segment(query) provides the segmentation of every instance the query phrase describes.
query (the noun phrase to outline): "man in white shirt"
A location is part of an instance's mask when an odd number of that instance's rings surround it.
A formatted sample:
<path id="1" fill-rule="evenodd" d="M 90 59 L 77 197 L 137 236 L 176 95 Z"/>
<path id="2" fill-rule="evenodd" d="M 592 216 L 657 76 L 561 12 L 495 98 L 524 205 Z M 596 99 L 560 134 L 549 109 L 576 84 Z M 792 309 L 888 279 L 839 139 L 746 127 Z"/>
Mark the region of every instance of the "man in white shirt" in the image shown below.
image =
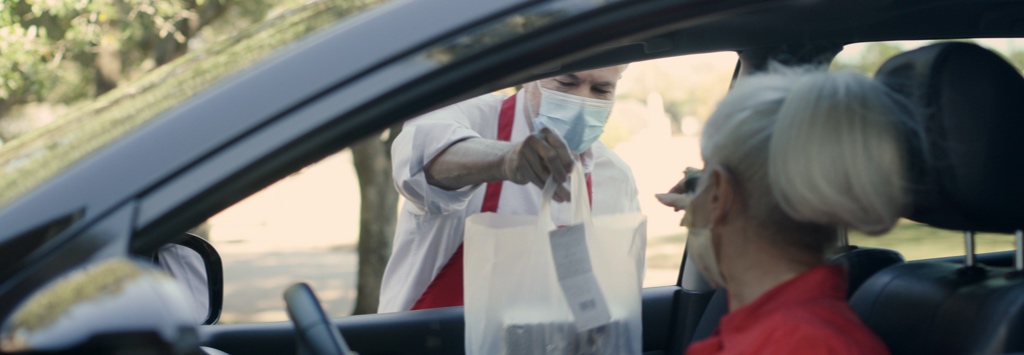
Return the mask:
<path id="1" fill-rule="evenodd" d="M 584 167 L 593 215 L 640 211 L 635 182 L 628 166 L 598 140 L 611 109 L 617 83 L 626 64 L 557 76 L 528 83 L 515 95 L 505 98 L 495 95 L 485 95 L 449 106 L 408 121 L 392 146 L 393 172 L 396 188 L 406 199 L 399 216 L 392 254 L 383 278 L 379 313 L 462 305 L 462 247 L 465 219 L 475 213 L 488 212 L 516 215 L 537 215 L 542 187 L 549 177 L 559 184 L 566 182 L 577 160 Z M 552 220 L 559 225 L 567 224 L 570 213 L 567 203 L 556 203 L 552 207 Z M 555 202 L 563 202 L 572 199 L 563 185 L 555 193 Z"/>

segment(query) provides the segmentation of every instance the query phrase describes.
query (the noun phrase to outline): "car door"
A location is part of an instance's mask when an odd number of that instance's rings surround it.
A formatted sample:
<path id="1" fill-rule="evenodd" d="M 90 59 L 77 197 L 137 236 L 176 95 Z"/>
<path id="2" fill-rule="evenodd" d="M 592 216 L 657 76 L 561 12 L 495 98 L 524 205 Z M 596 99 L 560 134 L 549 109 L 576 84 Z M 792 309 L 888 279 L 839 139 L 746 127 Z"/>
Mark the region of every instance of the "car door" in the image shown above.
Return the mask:
<path id="1" fill-rule="evenodd" d="M 461 353 L 464 329 L 461 307 L 391 314 L 359 316 L 335 320 L 335 324 L 340 328 L 352 347 L 363 353 Z M 644 290 L 644 351 L 650 353 L 674 353 L 680 351 L 707 301 L 707 292 L 688 292 L 682 285 L 682 279 L 678 285 Z M 294 347 L 294 336 L 289 323 L 254 325 L 229 325 L 206 327 L 202 332 L 204 344 L 233 353 L 264 352 L 290 352 Z M 412 106 L 433 107 L 431 103 L 419 101 L 415 98 L 409 98 Z M 427 97 L 450 103 L 455 98 Z M 509 79 L 513 82 L 532 76 L 520 72 L 517 80 Z M 506 86 L 500 84 L 485 87 L 489 90 Z M 1001 254 L 1000 259 L 1005 261 L 1007 254 Z M 371 133 L 375 128 L 364 128 Z M 466 82 L 454 85 L 471 85 Z M 435 88 L 438 93 L 445 90 Z M 470 58 L 467 63 L 475 63 Z M 571 63 L 563 67 L 572 67 Z M 683 272 L 693 268 L 684 268 Z M 373 126 L 378 129 L 384 126 Z"/>
<path id="2" fill-rule="evenodd" d="M 462 353 L 464 328 L 461 308 L 444 309 L 393 314 L 349 317 L 336 322 L 353 348 L 362 353 Z M 688 319 L 685 313 L 698 314 L 707 297 L 706 293 L 686 293 L 678 285 L 646 290 L 644 296 L 645 349 L 652 351 L 667 350 L 671 347 L 682 348 L 682 340 L 685 327 L 673 325 Z M 287 352 L 294 348 L 294 334 L 289 323 L 255 325 L 226 325 L 207 327 L 203 330 L 206 345 L 232 353 L 242 353 L 266 351 L 277 352 Z M 325 99 L 325 104 L 334 105 L 345 100 L 339 99 Z M 446 92 L 442 89 L 425 89 L 424 92 Z M 442 101 L 442 99 L 426 98 L 433 108 L 433 101 Z M 498 88 L 506 85 L 492 83 L 490 88 Z M 395 102 L 394 106 L 405 106 Z"/>
<path id="3" fill-rule="evenodd" d="M 198 96 L 102 150 L 0 212 L 0 225 L 23 226 L 2 232 L 2 241 L 70 214 L 75 216 L 71 226 L 10 268 L 18 272 L 4 280 L 0 294 L 0 315 L 8 317 L 18 302 L 47 281 L 82 263 L 127 253 L 145 255 L 173 237 L 234 202 L 287 175 L 397 121 L 469 97 L 539 77 L 645 57 L 665 41 L 648 41 L 653 35 L 697 23 L 701 18 L 766 6 L 761 1 L 554 1 L 538 3 L 512 1 L 451 1 L 395 2 L 338 25 L 289 47 L 280 54 Z M 455 308 L 348 318 L 336 321 L 354 349 L 362 353 L 462 353 L 462 308 Z M 706 292 L 687 292 L 677 285 L 644 290 L 644 351 L 653 352 L 681 352 L 709 296 Z M 294 333 L 287 323 L 254 326 L 208 326 L 200 331 L 205 344 L 232 353 L 292 351 Z M 75 257 L 59 263 L 54 260 L 75 253 Z"/>
<path id="4" fill-rule="evenodd" d="M 353 349 L 362 353 L 462 353 L 464 328 L 461 307 L 393 314 L 358 316 L 335 320 Z M 643 316 L 644 324 L 644 350 L 652 353 L 681 351 L 686 342 L 686 335 L 695 327 L 697 319 L 710 296 L 707 292 L 687 292 L 677 285 L 644 290 Z M 204 344 L 231 353 L 242 353 L 262 351 L 287 352 L 294 348 L 294 334 L 289 323 L 272 323 L 266 324 L 228 325 L 211 326 L 203 328 Z M 437 108 L 436 102 L 448 102 L 453 98 L 414 98 L 414 105 L 426 105 Z M 506 82 L 498 81 L 484 84 L 484 89 L 491 90 L 507 86 Z M 397 103 L 403 92 L 398 92 L 387 102 L 396 106 L 408 106 Z M 449 90 L 443 88 L 423 89 L 424 93 L 444 93 Z M 324 99 L 324 105 L 333 105 L 342 99 Z M 500 53 L 491 58 L 482 56 L 480 61 L 500 60 Z M 430 49 L 423 52 L 426 57 L 437 53 L 438 49 Z M 520 73 L 518 78 L 535 77 L 539 74 Z M 493 29 L 488 30 L 486 24 L 483 31 L 494 37 Z M 339 90 L 335 95 L 343 98 L 344 91 Z M 504 26 L 501 21 L 493 21 L 499 28 Z M 460 48 L 465 48 L 465 40 L 460 40 Z M 500 63 L 493 63 L 499 70 L 503 70 Z M 506 61 L 504 65 L 522 65 Z M 566 30 L 580 30 L 567 25 Z M 471 80 L 482 79 L 479 74 Z M 322 103 L 309 104 L 315 107 Z"/>

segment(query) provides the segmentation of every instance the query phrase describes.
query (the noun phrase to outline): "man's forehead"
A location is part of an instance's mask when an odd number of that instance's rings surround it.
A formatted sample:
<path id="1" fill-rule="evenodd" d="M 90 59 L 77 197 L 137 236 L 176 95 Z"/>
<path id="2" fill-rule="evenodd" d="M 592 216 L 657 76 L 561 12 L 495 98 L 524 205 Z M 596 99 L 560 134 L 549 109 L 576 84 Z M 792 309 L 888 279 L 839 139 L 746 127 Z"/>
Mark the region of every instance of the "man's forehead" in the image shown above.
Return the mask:
<path id="1" fill-rule="evenodd" d="M 562 76 L 577 80 L 583 80 L 595 82 L 605 82 L 613 84 L 620 79 L 622 71 L 619 67 L 609 67 L 605 68 L 602 68 L 565 74 Z"/>

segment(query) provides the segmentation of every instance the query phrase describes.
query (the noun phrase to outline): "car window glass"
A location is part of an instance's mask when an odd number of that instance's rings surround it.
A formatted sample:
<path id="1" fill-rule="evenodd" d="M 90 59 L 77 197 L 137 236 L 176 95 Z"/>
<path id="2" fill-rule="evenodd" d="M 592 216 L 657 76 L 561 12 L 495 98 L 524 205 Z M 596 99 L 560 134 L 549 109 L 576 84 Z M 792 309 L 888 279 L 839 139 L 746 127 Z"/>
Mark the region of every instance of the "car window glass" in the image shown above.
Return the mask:
<path id="1" fill-rule="evenodd" d="M 849 240 L 852 245 L 893 249 L 901 253 L 908 260 L 914 260 L 961 255 L 965 253 L 964 232 L 939 229 L 904 219 L 897 224 L 892 231 L 880 237 L 873 237 L 855 232 L 850 233 Z M 852 44 L 845 46 L 832 63 L 831 70 L 847 69 L 856 71 L 872 76 L 885 61 L 895 55 L 911 50 L 932 44 L 938 41 L 889 41 Z M 958 41 L 975 43 L 999 54 L 1019 70 L 1024 70 L 1024 40 L 1012 38 L 1000 39 L 971 39 Z M 979 233 L 976 237 L 976 252 L 981 253 L 1010 250 L 1014 249 L 1014 237 L 1010 235 Z"/>
<path id="2" fill-rule="evenodd" d="M 205 223 L 209 240 L 222 256 L 224 275 L 224 305 L 220 323 L 250 323 L 288 320 L 282 295 L 285 289 L 293 283 L 304 281 L 312 286 L 329 317 L 345 316 L 352 313 L 356 296 L 357 244 L 359 232 L 360 202 L 359 185 L 353 165 L 351 150 L 346 149 L 285 178 L 212 217 Z"/>
<path id="3" fill-rule="evenodd" d="M 641 209 L 647 216 L 648 235 L 644 287 L 673 285 L 677 283 L 686 237 L 685 229 L 679 225 L 683 214 L 661 204 L 653 197 L 657 193 L 666 192 L 681 179 L 685 168 L 703 166 L 699 148 L 699 139 L 703 124 L 728 90 L 738 58 L 735 52 L 718 52 L 668 58 L 632 63 L 624 73 L 617 90 L 616 102 L 601 140 L 629 165 L 636 181 Z"/>
<path id="4" fill-rule="evenodd" d="M 234 31 L 220 29 L 219 33 L 228 34 L 218 37 L 201 30 L 188 44 L 189 51 L 172 61 L 143 72 L 93 100 L 74 103 L 60 111 L 65 112 L 51 123 L 18 136 L 8 142 L 0 142 L 0 208 L 49 179 L 96 150 L 132 131 L 169 109 L 237 72 L 249 67 L 275 52 L 279 48 L 298 39 L 384 1 L 380 0 L 349 1 L 319 0 L 305 2 L 281 1 L 278 7 L 273 7 L 263 22 Z M 59 65 L 59 60 L 47 65 Z M 21 125 L 35 127 L 35 123 Z M 3 139 L 13 138 L 8 133 Z"/>
<path id="5" fill-rule="evenodd" d="M 351 149 L 346 149 L 281 180 L 212 217 L 197 232 L 206 235 L 221 255 L 224 265 L 224 307 L 220 323 L 248 323 L 288 320 L 281 293 L 292 283 L 306 281 L 313 287 L 330 317 L 353 315 L 357 297 L 358 245 L 361 219 L 359 182 Z M 685 241 L 685 232 L 679 225 L 682 214 L 659 204 L 653 194 L 666 191 L 676 183 L 687 166 L 701 166 L 698 143 L 702 123 L 728 88 L 737 59 L 736 53 L 726 52 L 669 58 L 631 64 L 619 83 L 615 105 L 601 140 L 630 166 L 636 180 L 640 205 L 648 220 L 647 264 L 644 287 L 676 284 Z M 396 216 L 377 213 L 375 218 L 385 220 Z M 514 88 L 498 92 L 503 95 L 514 93 Z M 390 134 L 386 132 L 380 136 L 383 144 Z"/>
<path id="6" fill-rule="evenodd" d="M 857 43 L 846 45 L 833 61 L 830 70 L 847 69 L 857 71 L 872 77 L 879 67 L 888 59 L 898 54 L 932 44 L 946 41 L 886 41 L 882 42 L 875 42 Z M 954 41 L 961 42 L 967 42 L 976 44 L 998 53 L 1020 71 L 1024 69 L 1024 39 L 1012 38 L 998 38 L 996 39 L 963 39 Z"/>

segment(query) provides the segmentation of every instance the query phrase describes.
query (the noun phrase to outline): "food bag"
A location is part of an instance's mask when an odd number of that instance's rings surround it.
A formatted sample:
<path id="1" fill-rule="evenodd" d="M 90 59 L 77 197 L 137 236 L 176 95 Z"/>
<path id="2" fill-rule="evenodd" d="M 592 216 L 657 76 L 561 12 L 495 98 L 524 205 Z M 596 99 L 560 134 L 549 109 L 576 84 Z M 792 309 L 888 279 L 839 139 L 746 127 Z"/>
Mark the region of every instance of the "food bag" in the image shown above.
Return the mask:
<path id="1" fill-rule="evenodd" d="M 646 217 L 639 213 L 592 216 L 582 168 L 577 163 L 571 179 L 573 224 L 556 228 L 551 219 L 551 200 L 556 186 L 550 179 L 543 190 L 538 216 L 522 216 L 485 213 L 469 217 L 466 222 L 464 246 L 464 294 L 467 354 L 550 354 L 565 355 L 588 354 L 642 354 L 641 292 L 646 238 Z"/>

